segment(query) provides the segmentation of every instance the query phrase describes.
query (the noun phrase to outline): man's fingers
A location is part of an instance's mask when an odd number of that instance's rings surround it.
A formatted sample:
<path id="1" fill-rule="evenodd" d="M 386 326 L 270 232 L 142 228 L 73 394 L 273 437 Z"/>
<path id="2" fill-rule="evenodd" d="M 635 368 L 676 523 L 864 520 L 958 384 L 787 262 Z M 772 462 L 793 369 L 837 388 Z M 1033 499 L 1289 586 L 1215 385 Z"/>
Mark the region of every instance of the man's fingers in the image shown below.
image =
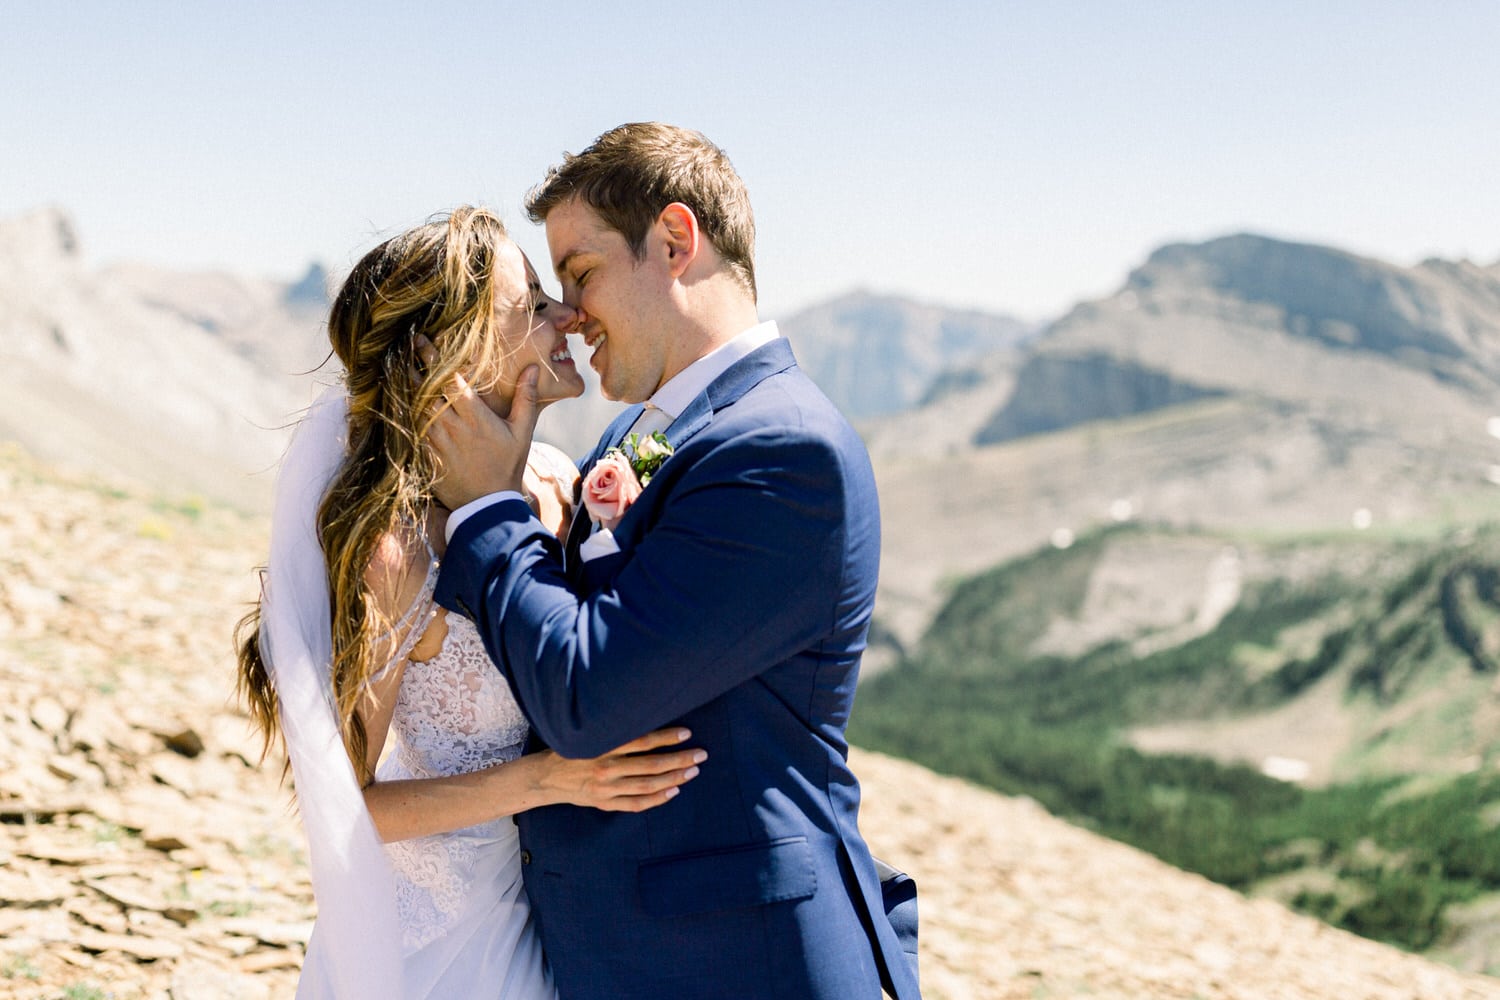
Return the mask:
<path id="1" fill-rule="evenodd" d="M 436 348 L 424 334 L 417 334 L 415 341 L 418 354 L 425 365 L 432 366 L 438 359 L 438 354 Z"/>
<path id="2" fill-rule="evenodd" d="M 539 414 L 537 403 L 537 387 L 540 371 L 539 366 L 530 365 L 522 373 L 517 384 L 510 414 L 507 420 L 515 437 L 529 441 L 532 437 Z"/>
<path id="3" fill-rule="evenodd" d="M 462 372 L 457 372 L 454 376 L 455 388 L 449 391 L 450 398 L 455 399 L 463 399 L 467 400 L 473 398 L 475 395 L 469 382 Z"/>

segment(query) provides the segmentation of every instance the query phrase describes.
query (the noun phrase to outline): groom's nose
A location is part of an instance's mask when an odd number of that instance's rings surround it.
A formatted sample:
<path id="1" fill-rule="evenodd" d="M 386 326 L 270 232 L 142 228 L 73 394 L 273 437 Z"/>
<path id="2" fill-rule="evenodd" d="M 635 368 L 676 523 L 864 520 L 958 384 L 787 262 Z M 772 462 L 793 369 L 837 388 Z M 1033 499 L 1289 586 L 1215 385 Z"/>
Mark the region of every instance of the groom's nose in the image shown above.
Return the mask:
<path id="1" fill-rule="evenodd" d="M 561 332 L 566 334 L 579 333 L 587 321 L 587 315 L 581 308 L 563 303 L 558 303 L 556 317 L 554 321 L 557 329 Z"/>

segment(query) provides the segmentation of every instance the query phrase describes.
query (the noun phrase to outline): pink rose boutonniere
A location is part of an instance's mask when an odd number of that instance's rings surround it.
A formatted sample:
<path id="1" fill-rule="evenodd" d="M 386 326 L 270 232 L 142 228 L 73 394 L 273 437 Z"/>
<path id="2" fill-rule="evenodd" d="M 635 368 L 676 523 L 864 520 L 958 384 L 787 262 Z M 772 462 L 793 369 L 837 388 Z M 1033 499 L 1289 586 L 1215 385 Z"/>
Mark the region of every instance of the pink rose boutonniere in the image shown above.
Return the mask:
<path id="1" fill-rule="evenodd" d="M 627 459 L 618 449 L 611 449 L 591 469 L 583 484 L 582 499 L 591 517 L 602 526 L 611 530 L 642 491 L 642 487 Z"/>
<path id="2" fill-rule="evenodd" d="M 606 529 L 612 530 L 637 498 L 659 468 L 673 452 L 673 447 L 662 432 L 658 431 L 643 439 L 634 434 L 628 436 L 621 447 L 610 448 L 591 469 L 582 486 L 582 499 L 591 517 Z"/>

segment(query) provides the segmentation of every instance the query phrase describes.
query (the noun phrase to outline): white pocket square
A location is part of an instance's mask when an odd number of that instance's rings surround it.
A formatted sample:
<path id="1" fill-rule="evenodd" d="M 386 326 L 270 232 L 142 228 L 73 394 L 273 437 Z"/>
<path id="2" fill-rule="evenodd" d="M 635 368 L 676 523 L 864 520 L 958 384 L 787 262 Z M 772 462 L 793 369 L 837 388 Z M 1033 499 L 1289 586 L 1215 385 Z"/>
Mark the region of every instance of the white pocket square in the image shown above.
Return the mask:
<path id="1" fill-rule="evenodd" d="M 600 528 L 581 544 L 579 551 L 580 559 L 585 562 L 607 555 L 619 552 L 620 548 L 613 535 L 612 531 L 606 528 Z"/>

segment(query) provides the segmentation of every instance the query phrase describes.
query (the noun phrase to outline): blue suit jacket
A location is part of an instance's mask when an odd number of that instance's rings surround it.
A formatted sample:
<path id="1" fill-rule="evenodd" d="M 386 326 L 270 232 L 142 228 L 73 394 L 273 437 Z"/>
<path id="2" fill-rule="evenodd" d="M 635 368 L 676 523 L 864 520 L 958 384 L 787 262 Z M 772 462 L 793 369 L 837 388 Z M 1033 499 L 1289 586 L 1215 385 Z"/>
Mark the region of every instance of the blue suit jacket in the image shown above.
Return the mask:
<path id="1" fill-rule="evenodd" d="M 685 725 L 709 755 L 699 776 L 668 804 L 636 815 L 556 805 L 520 815 L 524 877 L 547 953 L 563 998 L 825 998 L 835 1000 L 918 996 L 915 968 L 883 911 L 876 868 L 856 826 L 860 790 L 846 763 L 845 731 L 873 606 L 880 544 L 876 488 L 864 446 L 836 409 L 797 368 L 788 344 L 778 339 L 739 361 L 692 403 L 666 432 L 676 449 L 614 531 L 622 551 L 566 572 L 559 544 L 518 500 L 498 503 L 461 524 L 447 549 L 438 585 L 439 602 L 472 618 L 541 739 L 566 757 L 596 756 L 660 726 Z M 633 406 L 614 423 L 585 467 L 617 440 L 640 410 Z"/>

